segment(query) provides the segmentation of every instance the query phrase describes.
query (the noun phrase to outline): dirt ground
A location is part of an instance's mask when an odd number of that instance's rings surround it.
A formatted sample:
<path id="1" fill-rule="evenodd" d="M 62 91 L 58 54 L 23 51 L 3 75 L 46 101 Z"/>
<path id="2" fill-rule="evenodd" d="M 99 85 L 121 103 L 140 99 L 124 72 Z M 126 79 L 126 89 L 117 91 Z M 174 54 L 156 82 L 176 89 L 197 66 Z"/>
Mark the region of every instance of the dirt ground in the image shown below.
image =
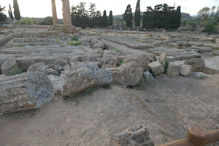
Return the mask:
<path id="1" fill-rule="evenodd" d="M 79 145 L 100 146 L 111 145 L 110 140 L 113 135 L 126 128 L 138 125 L 144 125 L 149 129 L 151 137 L 156 145 L 169 141 L 186 137 L 187 128 L 191 125 L 198 125 L 203 128 L 210 130 L 219 128 L 219 73 L 207 79 L 197 79 L 190 77 L 178 77 L 174 78 L 160 77 L 152 81 L 143 83 L 142 85 L 133 89 L 129 89 L 124 87 L 113 85 L 111 89 L 100 88 L 90 94 L 65 100 L 60 97 L 40 110 L 31 112 L 0 116 L 0 146 L 66 146 Z"/>

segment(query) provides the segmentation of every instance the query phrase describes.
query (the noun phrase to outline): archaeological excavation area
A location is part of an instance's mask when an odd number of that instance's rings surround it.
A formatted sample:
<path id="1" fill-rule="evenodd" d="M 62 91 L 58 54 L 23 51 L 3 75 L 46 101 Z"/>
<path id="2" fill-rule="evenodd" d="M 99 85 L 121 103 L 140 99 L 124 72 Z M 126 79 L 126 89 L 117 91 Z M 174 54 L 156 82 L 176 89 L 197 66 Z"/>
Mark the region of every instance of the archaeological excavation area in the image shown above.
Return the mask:
<path id="1" fill-rule="evenodd" d="M 84 145 L 95 146 L 116 145 L 121 146 L 130 145 L 149 146 L 158 145 L 185 138 L 189 127 L 196 126 L 206 130 L 217 130 L 219 126 L 219 36 L 185 32 L 143 32 L 131 31 L 115 32 L 105 29 L 93 29 L 75 30 L 70 33 L 58 29 L 54 30 L 51 26 L 13 26 L 9 25 L 0 30 L 0 146 L 63 146 Z M 218 145 L 218 142 L 211 145 Z"/>

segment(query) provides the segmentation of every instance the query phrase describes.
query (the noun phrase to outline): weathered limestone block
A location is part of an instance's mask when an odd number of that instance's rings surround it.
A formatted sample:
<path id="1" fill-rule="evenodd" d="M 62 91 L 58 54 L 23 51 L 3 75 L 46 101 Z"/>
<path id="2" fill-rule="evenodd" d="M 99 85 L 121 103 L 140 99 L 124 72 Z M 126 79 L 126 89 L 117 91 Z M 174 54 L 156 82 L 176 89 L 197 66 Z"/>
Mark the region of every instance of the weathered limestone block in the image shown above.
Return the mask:
<path id="1" fill-rule="evenodd" d="M 131 61 L 133 62 L 130 62 L 123 64 L 118 68 L 120 71 L 122 75 L 123 79 L 123 84 L 129 86 L 134 86 L 139 83 L 140 79 L 141 80 L 143 76 L 143 71 L 144 71 L 142 67 L 140 67 L 135 61 Z"/>
<path id="2" fill-rule="evenodd" d="M 112 142 L 114 146 L 154 146 L 154 144 L 150 138 L 149 136 L 149 132 L 148 132 L 147 128 L 146 128 L 142 126 L 137 126 L 133 128 L 131 128 L 125 129 L 125 130 L 117 134 L 112 138 Z"/>
<path id="3" fill-rule="evenodd" d="M 85 89 L 92 87 L 100 86 L 104 85 L 109 84 L 112 82 L 112 78 L 111 74 L 107 71 L 100 68 L 94 65 L 88 63 L 84 63 L 79 62 L 75 63 L 72 63 L 71 66 L 67 67 L 64 68 L 67 70 L 63 71 L 63 72 L 61 76 L 63 77 L 65 81 L 64 83 L 63 92 L 63 96 L 73 96 L 78 93 L 84 90 Z"/>
<path id="4" fill-rule="evenodd" d="M 33 64 L 30 66 L 29 67 L 27 71 L 30 72 L 40 72 L 46 74 L 47 74 L 47 68 L 45 64 L 46 63 L 41 62 Z"/>
<path id="5" fill-rule="evenodd" d="M 181 68 L 183 64 L 183 61 L 177 61 L 173 62 L 169 62 L 167 70 L 167 75 L 170 76 L 179 76 L 181 71 Z"/>
<path id="6" fill-rule="evenodd" d="M 96 48 L 104 49 L 105 48 L 105 44 L 103 42 L 99 41 L 98 42 L 93 44 L 92 47 L 93 48 L 98 49 Z"/>
<path id="7" fill-rule="evenodd" d="M 160 64 L 161 63 L 164 67 L 166 65 L 167 57 L 167 53 L 163 52 L 165 53 L 161 53 L 159 57 Z"/>
<path id="8" fill-rule="evenodd" d="M 123 85 L 123 78 L 122 74 L 118 68 L 106 68 L 106 70 L 110 72 L 112 76 L 112 83 L 114 84 Z"/>
<path id="9" fill-rule="evenodd" d="M 54 95 L 53 92 L 53 87 L 50 81 L 45 74 L 38 72 L 32 73 L 34 72 L 29 72 L 31 73 L 23 73 L 18 75 L 12 76 L 4 76 L 0 78 L 0 113 L 11 113 L 15 112 L 22 111 L 37 109 L 41 107 L 52 99 Z"/>
<path id="10" fill-rule="evenodd" d="M 54 94 L 57 95 L 62 95 L 63 92 L 64 80 L 62 77 L 54 75 L 48 75 L 48 77 L 50 80 L 53 86 L 54 90 Z"/>
<path id="11" fill-rule="evenodd" d="M 123 57 L 119 56 L 116 56 L 112 54 L 107 53 L 103 55 L 102 59 L 101 59 L 98 61 L 99 65 L 103 68 L 107 68 L 107 66 L 115 67 L 120 66 L 123 61 Z"/>
<path id="12" fill-rule="evenodd" d="M 126 63 L 134 61 L 138 64 L 138 66 L 142 67 L 144 71 L 146 69 L 147 71 L 148 67 L 148 64 L 152 62 L 153 60 L 153 56 L 150 54 L 134 54 L 136 55 L 132 55 L 132 56 L 125 59 L 124 60 L 125 64 Z"/>
<path id="13" fill-rule="evenodd" d="M 181 68 L 180 75 L 184 76 L 188 76 L 191 75 L 192 71 L 192 66 L 190 65 L 182 65 Z"/>
<path id="14" fill-rule="evenodd" d="M 195 47 L 195 49 L 198 49 L 199 53 L 212 52 L 214 50 L 210 47 Z"/>
<path id="15" fill-rule="evenodd" d="M 192 66 L 192 70 L 196 72 L 200 72 L 204 70 L 205 68 L 205 63 L 204 59 L 200 58 L 193 58 L 188 60 L 187 61 L 186 59 L 185 64 L 190 65 Z"/>
<path id="16" fill-rule="evenodd" d="M 149 64 L 149 66 L 151 71 L 154 75 L 158 75 L 164 73 L 164 71 L 165 71 L 163 66 L 160 62 L 156 61 L 157 62 L 153 62 Z"/>
<path id="17" fill-rule="evenodd" d="M 59 76 L 60 75 L 59 72 L 58 72 L 55 70 L 51 68 L 48 68 L 47 70 L 47 74 L 50 75 L 54 75 Z"/>
<path id="18" fill-rule="evenodd" d="M 1 70 L 2 74 L 8 75 L 12 75 L 16 74 L 21 73 L 22 69 L 21 71 L 18 67 L 18 65 L 15 59 L 10 59 L 6 61 L 1 65 Z"/>

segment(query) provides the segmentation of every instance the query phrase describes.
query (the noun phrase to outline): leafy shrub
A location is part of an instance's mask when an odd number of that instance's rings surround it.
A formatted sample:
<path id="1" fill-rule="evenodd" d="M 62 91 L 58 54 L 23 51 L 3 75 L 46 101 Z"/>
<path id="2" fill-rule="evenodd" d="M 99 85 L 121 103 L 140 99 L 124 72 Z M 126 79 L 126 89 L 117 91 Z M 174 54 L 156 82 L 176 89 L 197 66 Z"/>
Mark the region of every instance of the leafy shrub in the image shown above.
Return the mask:
<path id="1" fill-rule="evenodd" d="M 51 17 L 45 17 L 41 23 L 41 25 L 52 25 L 53 23 L 53 18 Z"/>
<path id="2" fill-rule="evenodd" d="M 79 39 L 79 37 L 77 36 L 72 36 L 71 40 L 74 41 L 78 41 Z"/>
<path id="3" fill-rule="evenodd" d="M 204 28 L 203 32 L 205 32 L 209 34 L 212 34 L 217 33 L 217 29 L 215 24 L 211 22 L 210 22 L 206 24 Z"/>
<path id="4" fill-rule="evenodd" d="M 31 18 L 23 18 L 18 21 L 16 21 L 16 24 L 28 25 L 32 25 L 37 24 L 37 21 Z"/>
<path id="5" fill-rule="evenodd" d="M 77 46 L 82 44 L 82 42 L 80 41 L 69 41 L 68 44 L 73 46 Z"/>

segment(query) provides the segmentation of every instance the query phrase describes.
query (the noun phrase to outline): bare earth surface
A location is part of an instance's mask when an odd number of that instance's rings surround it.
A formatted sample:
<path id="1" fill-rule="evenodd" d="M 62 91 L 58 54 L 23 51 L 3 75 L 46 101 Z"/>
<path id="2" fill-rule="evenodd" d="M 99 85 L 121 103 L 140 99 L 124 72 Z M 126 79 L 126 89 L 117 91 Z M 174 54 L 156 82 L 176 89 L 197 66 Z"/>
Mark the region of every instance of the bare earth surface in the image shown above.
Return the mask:
<path id="1" fill-rule="evenodd" d="M 132 89 L 112 85 L 112 89 L 106 89 L 100 88 L 93 93 L 75 98 L 64 100 L 60 97 L 57 97 L 57 101 L 52 102 L 39 111 L 35 112 L 22 113 L 13 115 L 0 116 L 0 146 L 57 146 L 86 145 L 110 145 L 111 136 L 126 128 L 140 124 L 147 125 L 151 136 L 156 145 L 172 140 L 183 138 L 186 136 L 186 132 L 189 125 L 198 125 L 209 130 L 219 128 L 219 75 L 214 75 L 210 78 L 201 80 L 189 77 L 187 78 L 182 77 L 172 78 L 160 77 L 152 81 L 144 83 L 139 87 Z"/>

